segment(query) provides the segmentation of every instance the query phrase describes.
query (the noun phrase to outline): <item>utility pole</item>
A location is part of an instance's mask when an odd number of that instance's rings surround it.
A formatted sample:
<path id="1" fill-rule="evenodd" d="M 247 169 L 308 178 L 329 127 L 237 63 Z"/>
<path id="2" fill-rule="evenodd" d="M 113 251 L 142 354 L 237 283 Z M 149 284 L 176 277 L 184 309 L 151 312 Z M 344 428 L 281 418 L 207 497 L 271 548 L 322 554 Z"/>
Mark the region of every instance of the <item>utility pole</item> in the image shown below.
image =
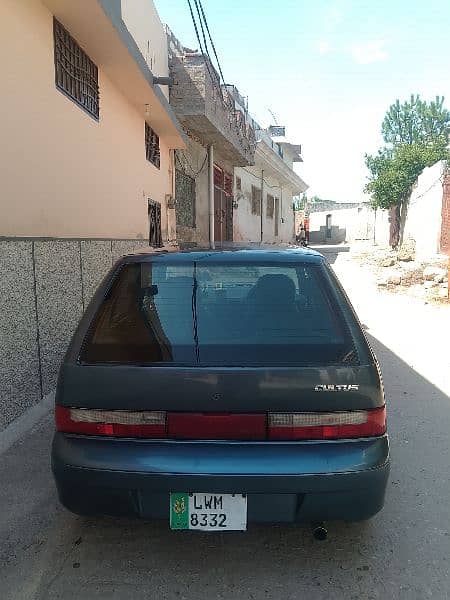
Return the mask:
<path id="1" fill-rule="evenodd" d="M 260 208 L 260 241 L 262 244 L 263 240 L 263 197 L 264 177 L 264 170 L 261 170 L 261 187 Z"/>
<path id="2" fill-rule="evenodd" d="M 210 248 L 213 249 L 215 248 L 215 233 L 214 194 L 214 148 L 212 144 L 208 147 L 208 165 L 209 187 L 209 226 Z"/>

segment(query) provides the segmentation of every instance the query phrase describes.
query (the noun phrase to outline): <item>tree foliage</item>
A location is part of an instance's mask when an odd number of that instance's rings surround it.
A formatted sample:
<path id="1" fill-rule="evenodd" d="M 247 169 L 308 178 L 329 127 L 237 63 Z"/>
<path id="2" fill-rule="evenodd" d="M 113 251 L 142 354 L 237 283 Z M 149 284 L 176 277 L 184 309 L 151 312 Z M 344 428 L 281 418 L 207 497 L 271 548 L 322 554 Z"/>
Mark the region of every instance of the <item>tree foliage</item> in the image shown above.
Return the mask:
<path id="1" fill-rule="evenodd" d="M 443 144 L 428 145 L 415 143 L 399 146 L 393 150 L 388 149 L 382 150 L 375 156 L 366 156 L 366 164 L 371 174 L 370 181 L 366 186 L 365 191 L 371 194 L 373 206 L 386 209 L 397 204 L 401 204 L 407 201 L 417 179 L 424 169 L 431 166 L 440 160 L 448 159 L 448 152 Z"/>
<path id="2" fill-rule="evenodd" d="M 402 205 L 408 201 L 413 186 L 424 169 L 441 160 L 449 160 L 448 146 L 450 133 L 450 113 L 444 106 L 444 98 L 439 96 L 432 102 L 422 101 L 419 96 L 413 96 L 402 104 L 398 100 L 388 109 L 382 124 L 382 134 L 387 145 L 374 156 L 366 155 L 366 165 L 370 173 L 365 191 L 371 195 L 373 206 L 387 209 L 395 205 Z"/>
<path id="3" fill-rule="evenodd" d="M 382 123 L 382 132 L 384 141 L 388 144 L 396 145 L 401 144 L 412 144 L 416 143 L 427 144 L 441 140 L 448 141 L 450 126 L 450 113 L 444 106 L 444 97 L 437 96 L 434 101 L 427 102 L 421 99 L 419 95 L 411 95 L 410 100 L 402 103 L 397 99 L 389 108 Z"/>

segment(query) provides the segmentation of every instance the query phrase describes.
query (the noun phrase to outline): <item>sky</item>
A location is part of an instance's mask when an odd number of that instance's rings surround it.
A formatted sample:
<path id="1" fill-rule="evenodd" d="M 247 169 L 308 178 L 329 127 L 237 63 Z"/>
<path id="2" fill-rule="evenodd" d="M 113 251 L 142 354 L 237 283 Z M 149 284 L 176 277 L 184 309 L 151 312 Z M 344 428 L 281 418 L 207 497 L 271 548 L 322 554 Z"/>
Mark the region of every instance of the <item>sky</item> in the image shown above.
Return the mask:
<path id="1" fill-rule="evenodd" d="M 308 194 L 341 202 L 357 202 L 368 199 L 363 192 L 367 177 L 363 154 L 373 153 L 382 145 L 381 124 L 385 112 L 396 99 L 405 100 L 414 92 L 429 100 L 438 95 L 446 96 L 446 106 L 450 108 L 450 0 L 202 0 L 226 82 L 235 85 L 248 100 L 250 112 L 263 127 L 274 123 L 269 111 L 273 112 L 279 124 L 286 126 L 286 137 L 293 143 L 301 144 L 304 161 L 295 168 L 309 186 Z M 186 0 L 154 0 L 160 17 L 184 45 L 195 49 L 199 47 Z"/>

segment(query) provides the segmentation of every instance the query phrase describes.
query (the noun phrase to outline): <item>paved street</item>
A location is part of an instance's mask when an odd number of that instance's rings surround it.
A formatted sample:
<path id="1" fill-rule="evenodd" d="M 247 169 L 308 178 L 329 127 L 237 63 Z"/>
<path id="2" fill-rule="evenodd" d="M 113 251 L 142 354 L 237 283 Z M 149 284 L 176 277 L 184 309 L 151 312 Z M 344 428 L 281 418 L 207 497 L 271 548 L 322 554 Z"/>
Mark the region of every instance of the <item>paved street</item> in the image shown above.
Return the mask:
<path id="1" fill-rule="evenodd" d="M 389 406 L 390 429 L 392 445 L 392 469 L 385 509 L 371 521 L 363 524 L 330 523 L 327 542 L 313 541 L 309 527 L 252 527 L 246 534 L 213 535 L 169 532 L 167 524 L 111 519 L 85 519 L 71 515 L 58 506 L 49 467 L 49 448 L 53 426 L 49 417 L 1 457 L 0 465 L 0 596 L 1 600 L 42 599 L 206 599 L 330 599 L 397 599 L 450 598 L 450 349 L 450 308 L 426 305 L 416 300 L 375 290 L 370 273 L 350 261 L 348 252 L 330 253 L 330 258 L 358 312 L 381 363 Z"/>

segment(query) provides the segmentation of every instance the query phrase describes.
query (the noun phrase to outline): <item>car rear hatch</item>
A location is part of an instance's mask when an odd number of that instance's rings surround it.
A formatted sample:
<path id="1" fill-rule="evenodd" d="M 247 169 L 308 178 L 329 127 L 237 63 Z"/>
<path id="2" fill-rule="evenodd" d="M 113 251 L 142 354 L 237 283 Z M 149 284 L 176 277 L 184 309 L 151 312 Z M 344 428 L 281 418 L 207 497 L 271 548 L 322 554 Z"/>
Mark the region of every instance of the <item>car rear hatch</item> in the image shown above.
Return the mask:
<path id="1" fill-rule="evenodd" d="M 178 263 L 168 256 L 157 261 L 122 265 L 96 297 L 81 324 L 61 369 L 57 393 L 59 427 L 61 431 L 132 437 L 165 437 L 171 439 L 226 439 L 259 440 L 333 439 L 381 435 L 385 429 L 384 395 L 377 364 L 345 295 L 331 272 L 322 261 L 298 262 L 219 260 L 215 256 Z"/>

